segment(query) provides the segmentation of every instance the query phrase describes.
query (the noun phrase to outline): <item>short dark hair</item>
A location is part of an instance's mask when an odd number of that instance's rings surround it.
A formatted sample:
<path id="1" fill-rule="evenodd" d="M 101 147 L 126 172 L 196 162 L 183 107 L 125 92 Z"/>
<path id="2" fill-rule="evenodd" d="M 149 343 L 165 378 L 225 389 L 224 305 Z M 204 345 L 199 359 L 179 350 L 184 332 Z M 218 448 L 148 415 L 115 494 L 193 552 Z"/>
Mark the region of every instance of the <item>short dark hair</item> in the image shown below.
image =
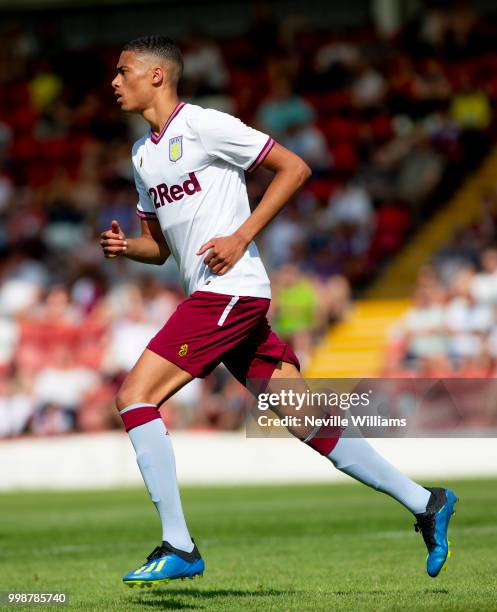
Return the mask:
<path id="1" fill-rule="evenodd" d="M 149 53 L 173 64 L 175 68 L 171 73 L 171 79 L 176 85 L 180 81 L 183 71 L 183 59 L 181 51 L 171 38 L 160 35 L 152 35 L 139 37 L 125 44 L 122 49 L 124 51 L 131 51 L 139 53 Z"/>

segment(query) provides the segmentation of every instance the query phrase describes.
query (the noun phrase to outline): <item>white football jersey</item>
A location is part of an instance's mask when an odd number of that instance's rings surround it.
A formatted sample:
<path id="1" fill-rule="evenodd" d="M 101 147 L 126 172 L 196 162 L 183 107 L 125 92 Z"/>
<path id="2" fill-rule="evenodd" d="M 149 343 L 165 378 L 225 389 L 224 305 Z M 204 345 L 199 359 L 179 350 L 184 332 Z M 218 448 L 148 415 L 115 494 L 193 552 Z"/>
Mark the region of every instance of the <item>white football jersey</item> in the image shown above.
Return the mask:
<path id="1" fill-rule="evenodd" d="M 188 295 L 197 290 L 234 295 L 270 298 L 270 282 L 254 242 L 250 243 L 242 258 L 223 277 L 212 273 L 203 261 L 207 254 L 195 255 L 200 247 L 212 238 L 233 234 L 250 215 L 244 171 L 252 171 L 262 163 L 274 144 L 273 139 L 243 123 L 238 119 L 225 113 L 180 102 L 158 136 L 150 132 L 133 145 L 132 156 L 136 186 L 139 196 L 136 213 L 142 218 L 158 219 L 172 255 L 177 262 L 184 291 Z"/>

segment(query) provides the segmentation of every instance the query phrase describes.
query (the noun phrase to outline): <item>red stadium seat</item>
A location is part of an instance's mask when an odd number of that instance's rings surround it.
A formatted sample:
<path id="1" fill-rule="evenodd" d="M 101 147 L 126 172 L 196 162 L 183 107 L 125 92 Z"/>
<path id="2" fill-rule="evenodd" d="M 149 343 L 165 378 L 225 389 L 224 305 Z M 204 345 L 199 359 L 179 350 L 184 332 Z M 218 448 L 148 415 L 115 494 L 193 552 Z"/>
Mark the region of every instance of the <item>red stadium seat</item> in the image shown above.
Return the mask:
<path id="1" fill-rule="evenodd" d="M 382 142 L 387 140 L 391 138 L 393 134 L 392 123 L 391 117 L 387 115 L 379 115 L 374 117 L 370 124 L 371 132 L 374 140 L 378 142 Z"/>
<path id="2" fill-rule="evenodd" d="M 38 114 L 29 106 L 18 107 L 12 114 L 11 112 L 8 116 L 7 122 L 17 135 L 20 134 L 30 134 L 32 133 L 36 122 L 38 118 Z"/>
<path id="3" fill-rule="evenodd" d="M 306 191 L 310 192 L 324 205 L 327 203 L 329 198 L 335 190 L 339 187 L 340 183 L 339 181 L 334 180 L 326 178 L 318 178 L 312 180 L 306 187 Z"/>
<path id="4" fill-rule="evenodd" d="M 10 152 L 13 159 L 24 163 L 28 163 L 39 158 L 41 151 L 39 141 L 30 135 L 21 135 L 21 136 L 14 138 L 11 145 Z"/>
<path id="5" fill-rule="evenodd" d="M 351 175 L 356 171 L 358 164 L 358 157 L 356 149 L 351 143 L 344 141 L 331 145 L 331 151 L 334 162 L 334 170 L 340 174 Z"/>
<path id="6" fill-rule="evenodd" d="M 52 180 L 55 174 L 56 167 L 52 164 L 46 163 L 43 159 L 39 159 L 30 162 L 26 169 L 27 180 L 32 187 L 40 187 L 49 184 Z"/>
<path id="7" fill-rule="evenodd" d="M 51 139 L 47 139 L 40 143 L 40 147 L 44 157 L 47 159 L 56 163 L 67 159 L 72 151 L 70 138 L 53 138 Z"/>
<path id="8" fill-rule="evenodd" d="M 375 261 L 393 254 L 404 244 L 408 232 L 411 226 L 411 220 L 409 212 L 407 208 L 394 205 L 387 205 L 380 208 L 376 214 L 376 230 L 371 247 L 371 253 Z"/>
<path id="9" fill-rule="evenodd" d="M 321 123 L 320 125 L 329 143 L 332 143 L 342 141 L 355 142 L 358 140 L 360 131 L 357 121 L 350 119 L 335 116 Z"/>
<path id="10" fill-rule="evenodd" d="M 322 99 L 321 110 L 326 114 L 331 114 L 350 109 L 351 100 L 351 96 L 349 91 L 343 90 L 338 91 L 328 92 L 322 96 L 323 100 Z"/>
<path id="11" fill-rule="evenodd" d="M 351 99 L 349 91 L 341 90 L 339 91 L 313 93 L 315 92 L 309 92 L 304 95 L 305 99 L 311 104 L 322 118 L 326 118 L 334 115 L 349 108 Z"/>

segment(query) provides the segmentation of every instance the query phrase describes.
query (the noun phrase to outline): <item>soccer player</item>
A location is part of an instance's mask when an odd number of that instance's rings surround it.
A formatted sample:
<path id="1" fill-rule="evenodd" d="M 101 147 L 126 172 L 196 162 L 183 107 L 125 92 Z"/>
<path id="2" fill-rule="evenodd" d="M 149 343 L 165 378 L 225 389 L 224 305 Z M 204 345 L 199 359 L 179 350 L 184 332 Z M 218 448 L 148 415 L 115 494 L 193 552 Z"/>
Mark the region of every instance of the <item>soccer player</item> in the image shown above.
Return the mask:
<path id="1" fill-rule="evenodd" d="M 187 297 L 148 345 L 118 392 L 117 406 L 136 453 L 138 466 L 162 524 L 162 543 L 153 550 L 145 563 L 122 577 L 127 585 L 146 585 L 203 574 L 205 565 L 185 523 L 177 482 L 173 446 L 157 407 L 195 377 L 204 377 L 222 362 L 241 383 L 248 386 L 252 378 L 272 382 L 282 379 L 301 380 L 298 360 L 291 348 L 270 330 L 266 317 L 270 301 L 270 282 L 253 240 L 311 174 L 305 162 L 269 137 L 227 114 L 178 101 L 177 86 L 182 74 L 182 54 L 170 39 L 158 35 L 133 40 L 123 48 L 112 85 L 121 110 L 141 114 L 151 130 L 133 145 L 132 159 L 138 196 L 137 213 L 141 220 L 141 236 L 126 238 L 116 219 L 100 237 L 105 258 L 125 257 L 148 264 L 163 264 L 171 254 L 177 263 Z M 380 456 L 364 438 L 339 437 L 333 429 L 309 427 L 291 431 L 307 445 L 329 459 L 336 468 L 367 485 L 392 496 L 414 514 L 428 549 L 427 572 L 436 577 L 448 556 L 447 528 L 457 498 L 451 490 L 442 488 L 427 489 L 409 479 Z M 246 190 L 244 172 L 254 172 L 261 164 L 275 174 L 257 208 L 251 214 Z M 275 407 L 275 412 L 284 416 L 283 407 Z"/>

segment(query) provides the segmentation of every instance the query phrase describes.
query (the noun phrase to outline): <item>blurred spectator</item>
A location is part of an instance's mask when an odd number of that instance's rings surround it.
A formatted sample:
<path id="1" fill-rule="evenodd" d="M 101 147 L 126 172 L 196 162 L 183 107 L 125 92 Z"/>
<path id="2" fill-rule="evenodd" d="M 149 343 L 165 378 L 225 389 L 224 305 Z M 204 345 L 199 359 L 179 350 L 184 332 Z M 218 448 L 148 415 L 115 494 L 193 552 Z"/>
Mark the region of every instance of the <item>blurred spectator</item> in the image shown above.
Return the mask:
<path id="1" fill-rule="evenodd" d="M 0 170 L 0 214 L 4 213 L 10 204 L 14 193 L 14 188 L 11 179 L 7 175 L 3 175 Z"/>
<path id="2" fill-rule="evenodd" d="M 271 268 L 276 268 L 293 260 L 296 245 L 305 241 L 306 237 L 305 228 L 302 227 L 300 215 L 296 204 L 292 203 L 281 212 L 278 218 L 278 223 L 270 224 L 263 234 L 263 246 L 265 259 Z"/>
<path id="3" fill-rule="evenodd" d="M 0 437 L 15 436 L 24 433 L 28 428 L 34 413 L 34 402 L 33 398 L 16 380 L 12 380 L 2 377 L 0 380 Z"/>
<path id="4" fill-rule="evenodd" d="M 324 282 L 318 284 L 318 290 L 320 310 L 319 318 L 324 330 L 330 325 L 341 321 L 346 315 L 351 303 L 351 288 L 349 283 L 344 276 L 338 275 L 334 275 Z"/>
<path id="5" fill-rule="evenodd" d="M 290 82 L 283 76 L 273 81 L 271 89 L 268 96 L 263 100 L 258 110 L 257 116 L 262 129 L 272 134 L 277 137 L 284 135 L 288 129 L 296 125 L 306 125 L 314 116 L 314 112 L 307 102 L 299 96 L 293 93 Z"/>
<path id="6" fill-rule="evenodd" d="M 48 291 L 43 303 L 37 305 L 30 313 L 30 317 L 37 319 L 46 323 L 54 322 L 58 324 L 68 323 L 77 325 L 82 319 L 82 313 L 71 300 L 68 290 L 63 286 L 54 286 Z"/>
<path id="7" fill-rule="evenodd" d="M 263 0 L 257 0 L 253 3 L 254 13 L 254 20 L 247 33 L 248 40 L 253 41 L 257 41 L 257 44 L 251 43 L 251 49 L 256 59 L 261 62 L 265 60 L 268 54 L 274 51 L 275 45 L 278 38 L 278 23 L 273 13 L 273 9 L 269 3 Z"/>
<path id="8" fill-rule="evenodd" d="M 192 93 L 194 97 L 198 97 L 221 93 L 226 89 L 228 82 L 228 73 L 220 49 L 215 41 L 202 32 L 197 31 L 191 33 L 184 43 L 185 49 L 183 54 L 184 66 L 184 80 L 183 87 Z"/>
<path id="9" fill-rule="evenodd" d="M 444 294 L 440 287 L 435 286 L 419 287 L 415 295 L 414 304 L 406 315 L 403 322 L 403 341 L 406 347 L 406 360 L 412 360 L 422 359 L 428 357 L 436 357 L 447 353 L 448 344 L 445 332 L 445 317 Z"/>
<path id="10" fill-rule="evenodd" d="M 15 319 L 7 316 L 2 316 L 0 319 L 0 372 L 8 370 L 9 365 L 13 360 L 18 345 L 19 337 L 19 330 L 18 325 Z"/>
<path id="11" fill-rule="evenodd" d="M 233 104 L 231 99 L 225 95 L 228 85 L 228 71 L 222 54 L 218 44 L 203 32 L 193 30 L 184 42 L 184 74 L 181 87 L 184 96 L 195 103 L 229 113 L 233 112 Z"/>
<path id="12" fill-rule="evenodd" d="M 62 91 L 62 79 L 52 71 L 50 65 L 45 62 L 38 67 L 37 74 L 31 80 L 29 87 L 31 98 L 31 103 L 36 111 L 42 111 L 55 102 Z"/>
<path id="13" fill-rule="evenodd" d="M 491 122 L 492 114 L 490 102 L 486 93 L 480 89 L 476 89 L 467 75 L 464 74 L 460 89 L 453 96 L 450 109 L 451 115 L 456 124 L 463 129 L 484 130 L 488 128 Z"/>
<path id="14" fill-rule="evenodd" d="M 275 325 L 283 336 L 287 336 L 294 331 L 306 328 L 312 328 L 315 318 L 317 302 L 315 290 L 308 278 L 299 271 L 298 267 L 294 264 L 288 263 L 280 268 L 277 272 L 276 285 L 276 289 L 278 308 Z M 297 296 L 298 300 L 286 299 L 292 295 Z"/>
<path id="15" fill-rule="evenodd" d="M 470 288 L 471 296 L 478 303 L 493 305 L 497 305 L 497 248 L 491 248 L 484 251 L 481 256 L 481 262 L 482 270 L 473 276 Z"/>
<path id="16" fill-rule="evenodd" d="M 428 58 L 424 66 L 422 72 L 417 72 L 414 76 L 412 83 L 412 93 L 422 114 L 425 115 L 430 112 L 443 109 L 446 102 L 450 97 L 452 90 L 450 82 L 445 73 L 442 63 L 438 60 L 434 58 Z"/>
<path id="17" fill-rule="evenodd" d="M 419 273 L 414 305 L 405 318 L 395 329 L 391 338 L 387 358 L 387 371 L 391 375 L 404 376 L 415 370 L 418 376 L 434 376 L 483 377 L 494 376 L 497 371 L 497 281 L 497 231 L 492 221 L 492 212 L 495 208 L 495 194 L 487 193 L 482 196 L 481 215 L 470 228 L 461 229 L 448 245 L 444 245 L 433 259 L 433 265 L 421 269 Z M 464 240 L 464 250 L 459 245 L 459 240 Z"/>
<path id="18" fill-rule="evenodd" d="M 491 329 L 494 319 L 493 310 L 489 305 L 477 301 L 472 297 L 470 289 L 474 278 L 474 270 L 469 267 L 460 272 L 452 286 L 451 297 L 445 312 L 445 321 L 449 338 L 449 354 L 455 364 L 462 364 L 466 358 L 474 358 L 483 351 L 485 337 Z"/>
<path id="19" fill-rule="evenodd" d="M 280 337 L 288 339 L 298 332 L 305 332 L 310 333 L 316 326 L 317 322 L 318 304 L 316 290 L 308 278 L 300 273 L 296 265 L 288 263 L 278 270 L 274 292 L 277 306 L 274 312 L 274 325 Z"/>
<path id="20" fill-rule="evenodd" d="M 305 122 L 301 123 L 290 123 L 287 125 L 286 134 L 281 137 L 281 144 L 304 159 L 314 173 L 323 174 L 330 170 L 332 163 L 332 156 L 328 148 L 326 140 L 322 132 L 317 126 Z"/>
<path id="21" fill-rule="evenodd" d="M 106 371 L 114 375 L 127 373 L 136 362 L 150 340 L 162 326 L 149 317 L 141 293 L 136 285 L 125 285 L 117 288 L 109 296 L 112 310 L 118 315 L 111 326 L 107 351 L 104 359 Z M 165 312 L 163 322 L 167 320 L 170 313 Z"/>
<path id="22" fill-rule="evenodd" d="M 378 108 L 382 103 L 387 91 L 387 87 L 385 79 L 381 73 L 365 60 L 360 59 L 355 68 L 355 76 L 351 86 L 351 93 L 352 103 L 359 109 L 365 109 Z"/>
<path id="23" fill-rule="evenodd" d="M 33 394 L 37 405 L 33 428 L 35 432 L 44 433 L 62 433 L 73 429 L 77 418 L 76 414 L 87 393 L 99 383 L 99 375 L 91 369 L 80 366 L 75 362 L 73 352 L 70 347 L 61 347 L 52 357 L 52 364 L 40 370 L 33 384 Z"/>
<path id="24" fill-rule="evenodd" d="M 3 271 L 3 281 L 0 287 L 0 310 L 3 314 L 12 315 L 19 313 L 23 313 L 35 306 L 48 279 L 48 271 L 41 263 L 24 256 L 18 252 L 9 259 Z"/>
<path id="25" fill-rule="evenodd" d="M 371 232 L 374 228 L 374 211 L 370 195 L 364 187 L 356 182 L 351 182 L 337 189 L 329 198 L 326 213 L 326 219 L 331 227 L 335 227 L 342 224 L 352 226 L 360 230 Z"/>
<path id="26" fill-rule="evenodd" d="M 433 191 L 436 185 L 440 182 L 444 168 L 444 161 L 442 157 L 430 148 L 426 141 L 416 144 L 404 158 L 399 168 L 396 187 L 396 191 L 401 200 L 414 204 L 423 200 L 429 196 Z"/>
<path id="27" fill-rule="evenodd" d="M 347 86 L 352 77 L 354 67 L 360 62 L 360 53 L 358 47 L 348 38 L 344 36 L 335 35 L 333 40 L 323 45 L 317 50 L 314 61 L 314 66 L 316 73 L 320 78 L 320 88 L 329 89 L 338 89 Z"/>

